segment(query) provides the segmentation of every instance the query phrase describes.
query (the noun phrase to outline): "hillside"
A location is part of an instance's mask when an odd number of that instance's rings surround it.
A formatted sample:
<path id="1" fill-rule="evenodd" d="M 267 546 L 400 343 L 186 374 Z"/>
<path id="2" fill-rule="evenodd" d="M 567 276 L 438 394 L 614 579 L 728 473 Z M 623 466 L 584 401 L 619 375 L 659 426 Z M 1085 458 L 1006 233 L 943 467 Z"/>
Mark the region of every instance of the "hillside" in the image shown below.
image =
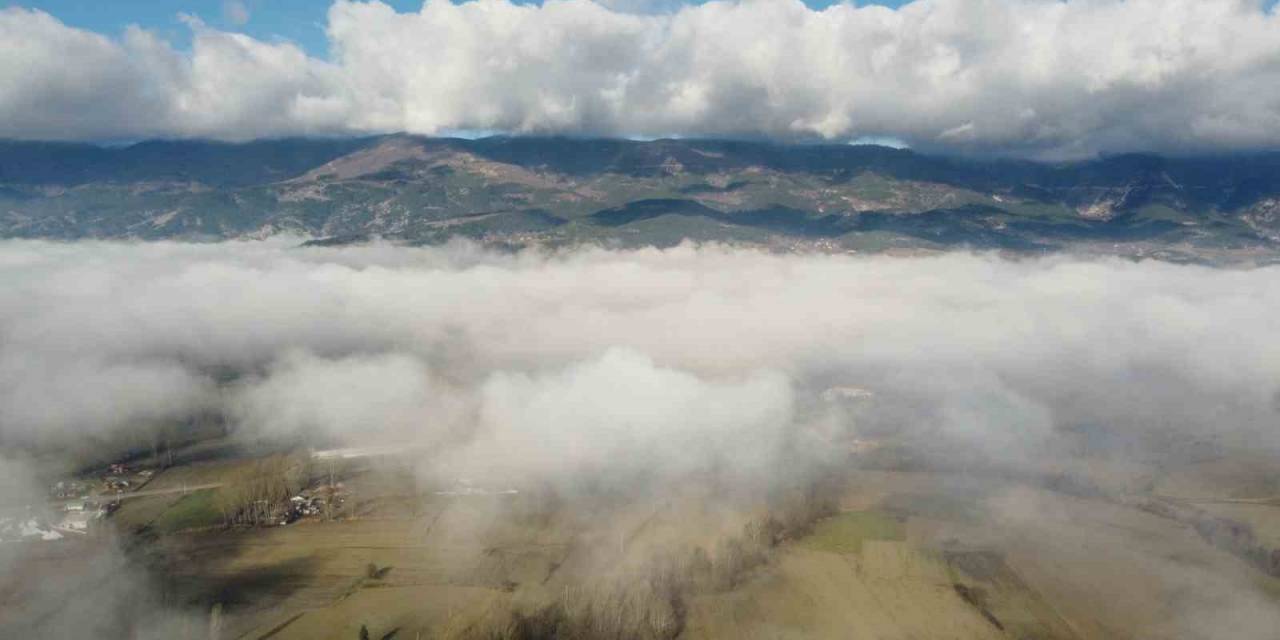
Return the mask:
<path id="1" fill-rule="evenodd" d="M 634 141 L 548 138 L 437 139 L 398 135 L 357 139 L 293 139 L 234 144 L 203 142 L 148 142 L 117 148 L 58 143 L 0 142 L 0 236 L 11 237 L 209 240 L 294 233 L 338 243 L 377 236 L 413 243 L 437 242 L 457 234 L 513 246 L 598 241 L 627 245 L 676 243 L 685 238 L 767 245 L 872 250 L 961 246 L 1033 251 L 1069 247 L 1086 251 L 1173 257 L 1216 255 L 1270 256 L 1280 240 L 1280 153 L 1247 156 L 1175 158 L 1133 155 L 1056 165 L 1017 161 L 944 158 L 875 146 L 799 145 L 703 140 Z"/>

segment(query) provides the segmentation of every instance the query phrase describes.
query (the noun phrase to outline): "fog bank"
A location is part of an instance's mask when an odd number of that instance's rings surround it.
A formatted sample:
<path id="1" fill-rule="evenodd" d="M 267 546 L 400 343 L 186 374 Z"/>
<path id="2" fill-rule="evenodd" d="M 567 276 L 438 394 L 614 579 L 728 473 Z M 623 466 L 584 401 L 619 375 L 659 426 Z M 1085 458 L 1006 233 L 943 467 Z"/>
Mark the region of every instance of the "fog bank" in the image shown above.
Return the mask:
<path id="1" fill-rule="evenodd" d="M 1268 338 L 1280 298 L 1280 269 L 1227 270 L 1160 263 L 1058 257 L 1017 260 L 970 253 L 911 258 L 772 254 L 717 246 L 498 255 L 465 243 L 418 249 L 379 245 L 344 249 L 300 248 L 286 240 L 206 245 L 0 242 L 0 437 L 9 447 L 57 447 L 212 410 L 224 413 L 244 432 L 308 435 L 349 442 L 413 440 L 447 449 L 451 459 L 482 458 L 507 466 L 512 451 L 524 453 L 520 472 L 598 466 L 627 450 L 686 469 L 688 456 L 735 442 L 772 443 L 801 421 L 815 428 L 845 406 L 821 394 L 831 387 L 856 387 L 873 393 L 877 401 L 858 411 L 862 432 L 911 429 L 1009 453 L 1033 449 L 1056 428 L 1100 425 L 1118 431 L 1169 431 L 1254 440 L 1253 446 L 1271 446 L 1280 376 L 1280 345 Z"/>

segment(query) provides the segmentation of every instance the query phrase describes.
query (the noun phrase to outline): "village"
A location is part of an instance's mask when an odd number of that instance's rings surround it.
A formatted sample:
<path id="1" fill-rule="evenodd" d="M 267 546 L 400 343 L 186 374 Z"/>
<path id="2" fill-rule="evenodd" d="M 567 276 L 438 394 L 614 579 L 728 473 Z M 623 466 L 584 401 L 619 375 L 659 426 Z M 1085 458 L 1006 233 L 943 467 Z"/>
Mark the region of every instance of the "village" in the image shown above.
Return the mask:
<path id="1" fill-rule="evenodd" d="M 89 536 L 108 529 L 109 520 L 126 505 L 163 506 L 161 513 L 181 505 L 184 499 L 200 496 L 222 515 L 217 526 L 283 526 L 309 519 L 332 519 L 341 515 L 350 493 L 341 481 L 335 481 L 331 475 L 311 479 L 306 469 L 296 470 L 288 481 L 270 477 L 272 472 L 261 472 L 270 464 L 254 466 L 256 473 L 240 480 L 225 479 L 208 482 L 191 482 L 182 479 L 188 470 L 181 467 L 172 468 L 120 462 L 109 464 L 99 470 L 61 479 L 49 486 L 46 503 L 15 507 L 0 513 L 0 544 L 16 542 L 58 542 L 73 537 Z M 283 484 L 287 491 L 268 490 L 263 487 Z M 136 528 L 124 521 L 119 528 L 127 530 Z M 231 461 L 229 466 L 254 461 Z"/>
<path id="2" fill-rule="evenodd" d="M 120 507 L 122 497 L 144 486 L 156 473 L 151 469 L 131 470 L 123 464 L 110 464 L 101 476 L 59 480 L 49 488 L 49 504 L 41 506 L 30 505 L 10 513 L 0 515 L 0 542 L 33 541 L 51 542 L 64 539 L 68 535 L 87 535 L 94 524 L 108 517 Z"/>

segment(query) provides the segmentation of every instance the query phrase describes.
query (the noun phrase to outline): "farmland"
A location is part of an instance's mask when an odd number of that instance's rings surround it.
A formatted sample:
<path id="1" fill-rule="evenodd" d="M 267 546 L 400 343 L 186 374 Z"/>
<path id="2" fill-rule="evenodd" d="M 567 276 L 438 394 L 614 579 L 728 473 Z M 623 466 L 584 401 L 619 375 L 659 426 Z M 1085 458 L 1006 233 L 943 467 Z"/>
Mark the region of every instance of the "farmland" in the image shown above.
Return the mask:
<path id="1" fill-rule="evenodd" d="M 74 562 L 102 568 L 92 578 L 65 585 L 68 602 L 114 581 L 122 567 L 140 567 L 148 583 L 145 593 L 178 617 L 183 635 L 208 627 L 221 640 L 387 637 L 478 638 L 914 638 L 1083 640 L 1218 637 L 1225 628 L 1247 635 L 1280 601 L 1280 580 L 1268 557 L 1280 542 L 1275 469 L 1268 457 L 1229 447 L 1172 447 L 1184 453 L 1121 457 L 1081 448 L 1069 431 L 1046 444 L 1048 456 L 1031 470 L 992 459 L 979 464 L 959 450 L 942 452 L 911 439 L 852 439 L 841 456 L 753 491 L 731 485 L 712 470 L 690 471 L 680 481 L 633 487 L 561 488 L 493 477 L 451 479 L 423 472 L 422 448 L 389 446 L 313 451 L 278 443 L 249 450 L 208 441 L 189 442 L 161 455 L 68 480 L 75 486 L 136 480 L 91 535 L 23 557 L 14 575 L 54 574 Z M 50 630 L 60 614 L 47 608 L 17 623 Z M 0 592 L 12 604 L 34 597 L 21 583 L 7 583 Z M 127 565 L 107 563 L 116 549 L 125 551 Z"/>
<path id="2" fill-rule="evenodd" d="M 937 470 L 846 470 L 832 495 L 834 511 L 778 526 L 760 543 L 760 517 L 774 507 L 733 501 L 716 507 L 708 488 L 692 484 L 674 493 L 610 506 L 552 500 L 534 491 L 510 495 L 465 495 L 418 486 L 394 465 L 370 463 L 344 467 L 341 477 L 352 490 L 352 507 L 341 517 L 305 519 L 287 526 L 224 529 L 214 519 L 215 490 L 140 499 L 118 513 L 124 519 L 150 513 L 147 529 L 155 542 L 134 551 L 160 576 L 165 597 L 204 618 L 217 606 L 219 638 L 356 638 L 363 626 L 373 637 L 479 637 L 528 633 L 531 625 L 596 625 L 603 614 L 658 620 L 654 636 L 698 638 L 1034 638 L 1056 640 L 1132 637 L 1185 637 L 1188 629 L 1225 624 L 1280 595 L 1280 582 L 1203 539 L 1191 528 L 1105 497 L 1081 498 L 1027 483 Z M 177 482 L 225 477 L 241 461 L 171 468 L 155 480 Z M 635 590 L 636 577 L 654 574 L 657 565 L 671 578 L 678 607 L 667 609 L 660 591 Z M 1271 507 L 1245 504 L 1264 538 L 1278 522 Z M 137 520 L 119 519 L 119 526 L 136 526 Z"/>

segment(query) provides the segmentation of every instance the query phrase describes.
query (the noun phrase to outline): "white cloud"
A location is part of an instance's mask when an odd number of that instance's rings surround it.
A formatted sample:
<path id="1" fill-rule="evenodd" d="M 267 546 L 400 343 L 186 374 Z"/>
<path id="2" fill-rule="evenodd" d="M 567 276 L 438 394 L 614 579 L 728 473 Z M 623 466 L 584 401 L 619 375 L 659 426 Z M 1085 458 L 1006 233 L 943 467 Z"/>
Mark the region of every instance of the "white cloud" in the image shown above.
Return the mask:
<path id="1" fill-rule="evenodd" d="M 193 17 L 183 17 L 194 34 L 190 53 L 179 52 L 150 32 L 130 27 L 119 41 L 66 26 L 40 11 L 13 8 L 0 10 L 0 136 L 35 139 L 123 139 L 153 136 L 206 137 L 240 140 L 264 136 L 342 131 L 349 108 L 341 105 L 343 88 L 331 65 L 308 57 L 295 44 L 267 43 L 241 35 L 214 30 Z"/>
<path id="2" fill-rule="evenodd" d="M 1280 144 L 1280 17 L 1256 0 L 918 0 L 897 10 L 841 4 L 816 12 L 796 0 L 715 1 L 691 7 L 646 2 L 598 4 L 587 0 L 549 0 L 540 6 L 481 0 L 460 4 L 430 0 L 418 12 L 400 13 L 380 2 L 336 1 L 330 9 L 328 31 L 334 59 L 319 60 L 286 43 L 269 43 L 195 24 L 192 51 L 179 52 L 149 33 L 134 28 L 118 41 L 71 28 L 36 10 L 0 10 L 0 135 L 30 138 L 119 138 L 167 135 L 241 139 L 284 134 L 402 131 L 431 134 L 459 130 L 591 133 L 611 135 L 744 135 L 841 140 L 884 137 L 931 149 L 1065 156 L 1128 150 L 1180 151 L 1266 147 Z"/>
<path id="3" fill-rule="evenodd" d="M 772 470 L 774 446 L 781 439 L 779 431 L 792 422 L 792 392 L 788 381 L 777 373 L 755 372 L 743 380 L 708 381 L 688 372 L 659 367 L 649 357 L 629 349 L 610 349 L 592 360 L 539 376 L 502 371 L 490 376 L 479 389 L 479 417 L 475 442 L 441 463 L 447 466 L 528 479 L 602 477 L 624 486 L 640 473 L 659 473 L 666 477 L 681 477 L 716 466 L 721 473 L 761 478 Z"/>
<path id="4" fill-rule="evenodd" d="M 171 94 L 170 125 L 176 135 L 227 138 L 239 140 L 272 136 L 330 132 L 346 129 L 350 109 L 341 80 L 334 66 L 308 57 L 299 47 L 289 43 L 264 43 L 242 34 L 219 31 L 191 19 L 194 38 L 191 54 L 179 59 L 183 75 Z"/>
<path id="5" fill-rule="evenodd" d="M 277 241 L 210 245 L 4 242 L 0 253 L 0 440 L 47 443 L 78 433 L 104 434 L 213 408 L 229 411 L 247 426 L 364 441 L 409 433 L 429 444 L 480 442 L 468 455 L 473 461 L 495 451 L 522 451 L 521 461 L 537 468 L 564 440 L 586 447 L 574 464 L 587 467 L 621 449 L 644 450 L 680 469 L 735 440 L 761 444 L 803 422 L 815 395 L 834 383 L 876 390 L 878 408 L 862 416 L 864 429 L 920 429 L 1006 453 L 1033 447 L 1059 425 L 1102 425 L 1121 430 L 1171 430 L 1249 438 L 1256 447 L 1280 445 L 1272 429 L 1280 380 L 1280 350 L 1265 338 L 1280 301 L 1278 269 L 1222 270 L 1155 263 L 1089 262 L 1065 257 L 1017 262 L 967 254 L 913 259 L 773 255 L 708 247 L 619 252 L 587 250 L 553 256 L 485 254 L 467 245 L 422 250 L 385 247 L 299 250 Z M 245 372 L 233 390 L 211 391 L 215 371 Z"/>
<path id="6" fill-rule="evenodd" d="M 270 375 L 264 379 L 247 382 L 236 402 L 235 412 L 244 426 L 266 433 L 316 434 L 320 436 L 359 439 L 389 433 L 399 437 L 405 433 L 445 432 L 465 416 L 464 394 L 436 381 L 421 360 L 402 354 L 361 355 L 326 360 L 303 352 L 281 354 Z"/>
<path id="7" fill-rule="evenodd" d="M 117 134 L 160 133 L 168 117 L 168 97 L 179 74 L 180 59 L 169 48 L 147 32 L 130 28 L 119 42 L 86 31 L 71 29 L 44 13 L 19 9 L 0 10 L 0 123 L 0 136 L 51 138 L 113 137 Z"/>

